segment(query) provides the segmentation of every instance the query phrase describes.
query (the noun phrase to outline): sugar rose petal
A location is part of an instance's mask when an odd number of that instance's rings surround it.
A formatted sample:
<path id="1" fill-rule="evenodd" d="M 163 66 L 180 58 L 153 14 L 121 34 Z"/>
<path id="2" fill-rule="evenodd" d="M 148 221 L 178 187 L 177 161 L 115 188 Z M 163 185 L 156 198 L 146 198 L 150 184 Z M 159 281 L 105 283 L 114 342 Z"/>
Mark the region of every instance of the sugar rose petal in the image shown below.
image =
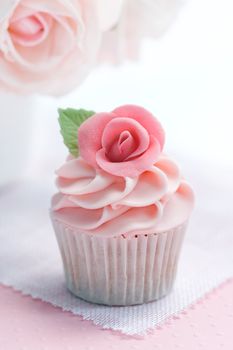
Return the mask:
<path id="1" fill-rule="evenodd" d="M 144 108 L 140 106 L 132 105 L 125 105 L 115 109 L 113 112 L 114 113 L 119 117 L 126 117 L 131 118 L 135 120 L 145 128 L 149 133 L 150 134 L 155 136 L 155 137 L 159 142 L 162 150 L 164 145 L 165 139 L 165 133 L 161 125 L 157 119 L 153 116 L 153 114 Z"/>
<path id="2" fill-rule="evenodd" d="M 101 141 L 104 130 L 109 121 L 110 121 L 116 117 L 116 115 L 112 113 L 97 113 L 86 120 L 80 127 L 78 131 L 78 141 L 80 153 L 81 156 L 86 162 L 95 167 L 98 167 L 96 160 L 96 154 L 102 147 Z"/>
<path id="3" fill-rule="evenodd" d="M 99 166 L 107 172 L 119 176 L 123 176 L 134 177 L 139 175 L 151 167 L 155 162 L 158 158 L 160 154 L 160 146 L 157 140 L 152 137 L 151 142 L 147 150 L 140 156 L 128 161 L 118 162 L 111 162 L 107 157 L 103 149 L 99 150 L 96 156 L 96 159 Z"/>
<path id="4" fill-rule="evenodd" d="M 102 139 L 102 145 L 106 155 L 107 155 L 108 159 L 114 162 L 117 162 L 132 158 L 141 154 L 146 151 L 148 147 L 150 142 L 150 138 L 147 130 L 139 123 L 136 120 L 128 118 L 115 118 L 108 123 L 105 128 L 103 132 Z"/>

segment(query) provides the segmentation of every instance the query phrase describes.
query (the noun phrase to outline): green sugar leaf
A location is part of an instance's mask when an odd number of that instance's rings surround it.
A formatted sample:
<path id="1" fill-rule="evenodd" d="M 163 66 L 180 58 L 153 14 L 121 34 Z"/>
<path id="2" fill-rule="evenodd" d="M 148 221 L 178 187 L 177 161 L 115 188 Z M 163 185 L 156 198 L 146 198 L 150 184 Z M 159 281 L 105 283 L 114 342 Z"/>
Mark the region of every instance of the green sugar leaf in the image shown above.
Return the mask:
<path id="1" fill-rule="evenodd" d="M 95 112 L 82 109 L 75 110 L 77 109 L 66 108 L 68 109 L 58 109 L 59 115 L 59 122 L 61 130 L 61 133 L 63 137 L 64 143 L 68 148 L 70 153 L 71 154 L 76 157 L 79 155 L 78 142 L 78 129 L 83 122 L 90 117 L 95 114 Z"/>

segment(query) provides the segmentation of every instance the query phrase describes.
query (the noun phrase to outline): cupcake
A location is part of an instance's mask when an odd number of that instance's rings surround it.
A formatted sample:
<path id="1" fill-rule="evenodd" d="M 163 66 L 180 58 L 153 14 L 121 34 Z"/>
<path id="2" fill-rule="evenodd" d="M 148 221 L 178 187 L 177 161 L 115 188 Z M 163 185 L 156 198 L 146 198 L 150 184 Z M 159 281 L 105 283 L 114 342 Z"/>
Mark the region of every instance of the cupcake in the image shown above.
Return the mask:
<path id="1" fill-rule="evenodd" d="M 64 141 L 70 153 L 64 165 L 56 172 L 58 193 L 53 196 L 51 208 L 51 218 L 62 257 L 67 287 L 75 295 L 89 302 L 108 305 L 134 305 L 152 301 L 161 298 L 170 292 L 174 284 L 180 252 L 189 217 L 193 208 L 194 195 L 190 185 L 182 178 L 178 165 L 163 152 L 165 137 L 164 131 L 158 120 L 147 110 L 138 106 L 127 105 L 117 108 L 109 113 L 95 113 L 91 111 L 69 109 L 61 110 L 59 120 Z"/>

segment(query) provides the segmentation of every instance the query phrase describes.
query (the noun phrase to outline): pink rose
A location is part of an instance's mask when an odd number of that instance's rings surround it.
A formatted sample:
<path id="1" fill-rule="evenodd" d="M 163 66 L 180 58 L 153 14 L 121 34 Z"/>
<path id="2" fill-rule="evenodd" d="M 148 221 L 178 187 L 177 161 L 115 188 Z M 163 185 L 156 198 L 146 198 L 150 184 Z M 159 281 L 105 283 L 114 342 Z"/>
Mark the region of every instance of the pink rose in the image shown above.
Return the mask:
<path id="1" fill-rule="evenodd" d="M 103 61 L 109 61 L 113 63 L 121 63 L 123 60 L 128 59 L 134 60 L 138 58 L 142 42 L 146 36 L 156 38 L 162 35 L 172 22 L 174 19 L 181 5 L 181 0 L 125 0 L 122 9 L 120 17 L 117 23 L 112 29 L 105 32 L 102 38 L 102 42 L 99 57 L 100 62 Z"/>
<path id="2" fill-rule="evenodd" d="M 115 109 L 112 113 L 98 113 L 86 120 L 80 127 L 78 133 L 78 139 L 80 154 L 85 161 L 96 168 L 101 168 L 107 172 L 114 175 L 126 177 L 134 177 L 149 169 L 157 160 L 163 148 L 165 136 L 163 129 L 160 124 L 150 112 L 141 107 L 131 105 L 127 105 Z"/>
<path id="3" fill-rule="evenodd" d="M 0 10 L 0 89 L 21 93 L 64 94 L 81 82 L 95 62 L 101 38 L 102 28 L 108 28 L 116 22 L 116 14 L 111 12 L 110 5 L 108 10 L 104 16 L 103 0 L 55 0 L 51 1 L 45 0 L 5 0 Z M 115 8 L 115 12 L 119 13 L 119 9 Z"/>

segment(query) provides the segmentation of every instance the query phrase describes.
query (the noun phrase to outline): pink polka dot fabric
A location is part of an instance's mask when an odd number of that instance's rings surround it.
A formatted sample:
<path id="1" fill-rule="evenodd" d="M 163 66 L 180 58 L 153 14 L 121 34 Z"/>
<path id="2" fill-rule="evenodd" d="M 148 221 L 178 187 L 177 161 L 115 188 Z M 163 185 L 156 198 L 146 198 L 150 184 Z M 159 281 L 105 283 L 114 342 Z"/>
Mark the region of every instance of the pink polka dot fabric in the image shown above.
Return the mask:
<path id="1" fill-rule="evenodd" d="M 178 349 L 201 350 L 205 349 L 218 350 L 232 350 L 233 338 L 232 332 L 233 312 L 233 280 L 229 280 L 186 311 L 146 336 L 142 337 L 130 337 L 117 332 L 102 329 L 94 325 L 89 321 L 84 321 L 78 316 L 54 307 L 50 304 L 25 296 L 8 288 L 0 286 L 0 349 L 9 350 L 47 350 L 51 349 L 62 350 L 74 350 L 78 349 L 87 350 L 109 349 L 114 350 L 139 350 L 146 348 L 147 350 Z"/>

